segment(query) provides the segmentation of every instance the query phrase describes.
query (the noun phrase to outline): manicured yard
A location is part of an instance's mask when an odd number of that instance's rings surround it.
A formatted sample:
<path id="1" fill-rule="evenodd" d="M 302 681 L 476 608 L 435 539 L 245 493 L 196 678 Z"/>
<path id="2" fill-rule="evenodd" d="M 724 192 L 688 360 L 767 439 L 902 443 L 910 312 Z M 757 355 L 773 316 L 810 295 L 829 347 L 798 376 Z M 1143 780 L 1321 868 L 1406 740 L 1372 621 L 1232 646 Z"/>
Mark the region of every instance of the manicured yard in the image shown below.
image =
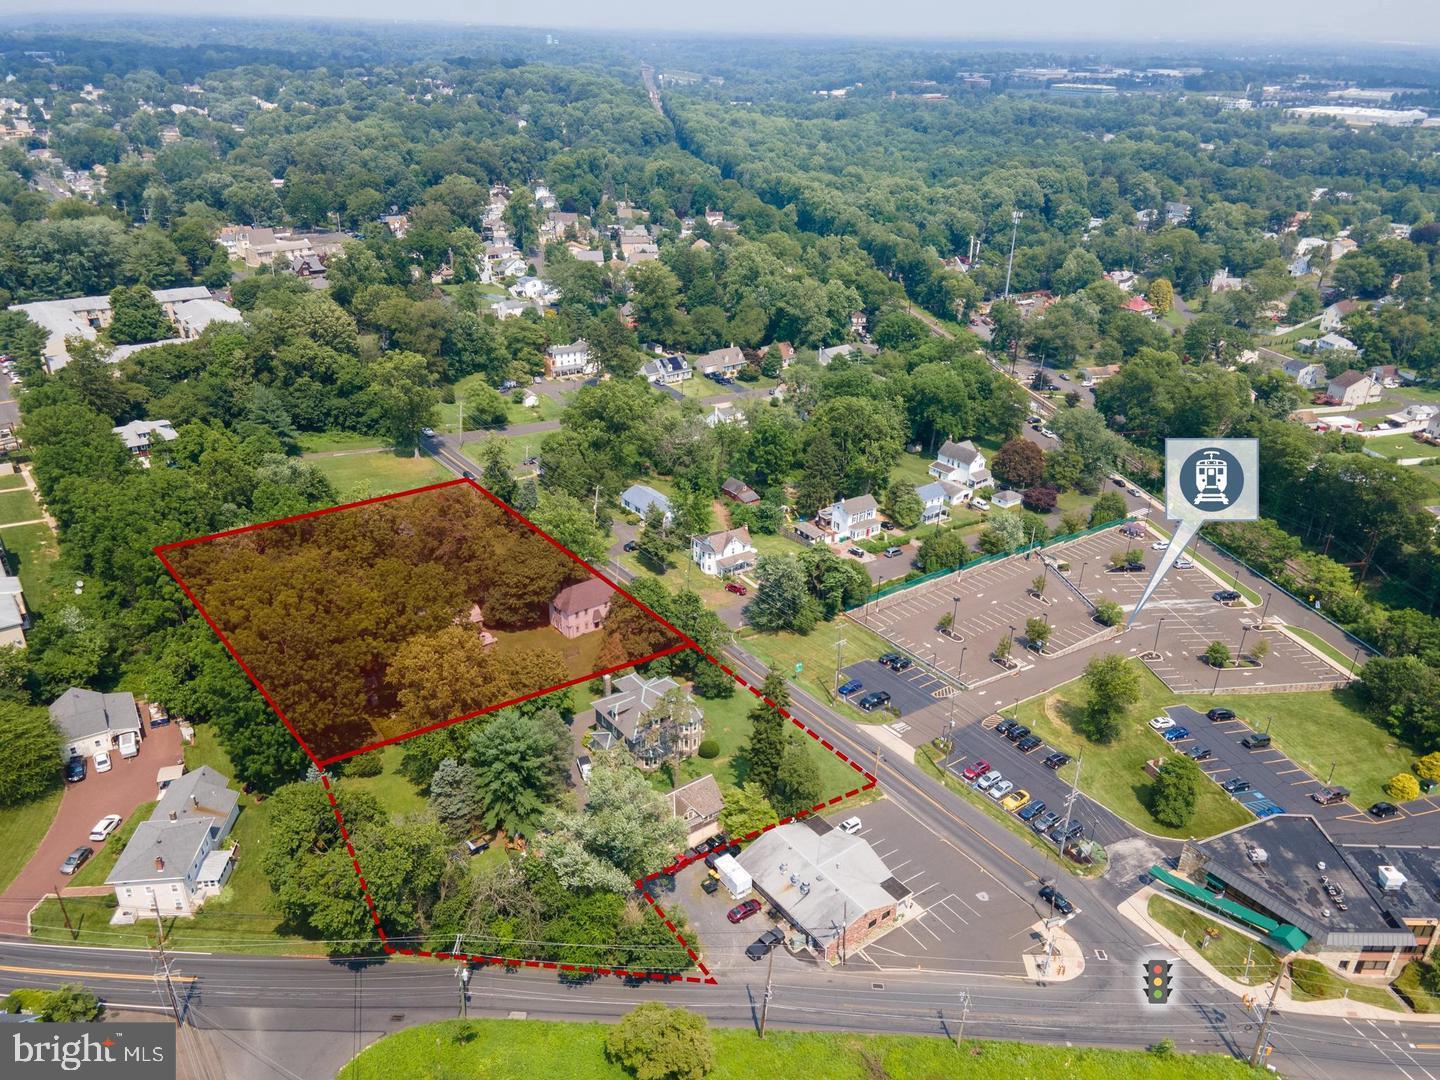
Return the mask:
<path id="1" fill-rule="evenodd" d="M 1119 1051 L 969 1040 L 960 1048 L 944 1037 L 909 1035 L 865 1035 L 837 1032 L 770 1030 L 763 1042 L 748 1028 L 714 1028 L 715 1066 L 708 1080 L 752 1080 L 757 1077 L 825 1077 L 837 1080 L 927 1080 L 950 1076 L 1064 1077 L 1068 1080 L 1198 1080 L 1252 1076 L 1246 1065 L 1224 1056 L 1180 1053 L 1165 1056 L 1136 1051 Z M 337 1080 L 355 1076 L 414 1076 L 416 1062 L 425 1062 L 434 1076 L 482 1076 L 490 1080 L 527 1080 L 539 1076 L 563 1076 L 573 1080 L 624 1080 L 631 1075 L 604 1055 L 607 1025 L 526 1020 L 455 1020 L 410 1028 L 379 1040 L 337 1074 Z"/>
<path id="2" fill-rule="evenodd" d="M 11 558 L 11 569 L 16 571 L 21 581 L 27 603 L 31 609 L 42 612 L 65 592 L 66 583 L 58 580 L 55 570 L 55 563 L 59 555 L 58 545 L 54 533 L 44 522 L 0 529 L 0 539 Z"/>
<path id="3" fill-rule="evenodd" d="M 52 791 L 35 800 L 18 805 L 0 808 L 0 893 L 4 892 L 14 878 L 29 860 L 57 814 L 63 792 L 58 784 Z"/>
<path id="4" fill-rule="evenodd" d="M 0 474 L 0 491 L 12 491 L 25 488 L 24 476 L 18 472 L 13 472 L 8 474 Z"/>
<path id="5" fill-rule="evenodd" d="M 1250 815 L 1212 783 L 1202 783 L 1194 817 L 1189 824 L 1178 829 L 1162 825 L 1151 816 L 1149 805 L 1153 782 L 1143 769 L 1147 760 L 1162 758 L 1173 751 L 1147 727 L 1147 720 L 1177 700 L 1158 678 L 1142 667 L 1141 700 L 1130 708 L 1120 734 L 1108 744 L 1093 743 L 1074 728 L 1084 704 L 1086 691 L 1080 679 L 1067 683 L 1045 695 L 1020 703 L 1014 715 L 1048 743 L 1078 759 L 1083 754 L 1083 768 L 1074 760 L 1060 771 L 1068 781 L 1079 766 L 1081 789 L 1129 822 L 1150 833 L 1177 838 L 1209 836 L 1253 820 Z"/>
<path id="6" fill-rule="evenodd" d="M 436 426 L 438 430 L 448 433 L 458 432 L 462 404 L 466 398 L 476 398 L 487 390 L 495 391 L 483 374 L 476 373 L 462 379 L 454 385 L 456 402 L 443 402 L 437 406 L 439 420 Z M 527 407 L 513 400 L 513 395 L 516 391 L 504 392 L 502 396 L 506 407 L 507 423 L 512 425 L 557 419 L 563 410 L 563 404 L 551 396 L 537 391 L 538 403 L 533 407 Z M 466 414 L 468 431 L 478 431 L 474 416 L 468 408 Z"/>
<path id="7" fill-rule="evenodd" d="M 1426 989 L 1427 975 L 1429 986 L 1440 991 L 1440 979 L 1437 979 L 1434 966 L 1418 961 L 1410 961 L 1391 985 L 1410 1003 L 1413 1010 L 1420 1013 L 1440 1013 L 1440 995 Z"/>
<path id="8" fill-rule="evenodd" d="M 1219 931 L 1202 950 L 1202 957 L 1221 974 L 1246 985 L 1255 986 L 1272 981 L 1283 962 L 1270 948 L 1253 938 L 1230 927 L 1223 919 L 1196 911 L 1159 895 L 1149 898 L 1147 912 L 1152 919 L 1193 946 L 1206 937 L 1206 930 L 1213 928 Z"/>
<path id="9" fill-rule="evenodd" d="M 1308 693 L 1196 697 L 1185 702 L 1202 711 L 1215 706 L 1228 707 L 1258 731 L 1268 728 L 1276 746 L 1323 782 L 1334 765 L 1333 783 L 1350 788 L 1354 802 L 1361 806 L 1390 797 L 1383 792 L 1383 783 L 1400 771 L 1408 771 L 1419 754 L 1401 744 L 1362 714 L 1356 694 L 1351 689 Z M 1286 806 L 1291 811 L 1299 810 L 1299 806 Z"/>
<path id="10" fill-rule="evenodd" d="M 96 850 L 95 854 L 68 883 L 66 887 L 98 886 L 104 885 L 106 877 L 114 866 L 128 841 L 140 823 L 148 819 L 155 806 L 155 801 L 150 801 L 137 807 L 111 836 L 101 844 L 90 843 Z"/>
<path id="11" fill-rule="evenodd" d="M 453 474 L 428 456 L 399 456 L 382 450 L 327 457 L 308 457 L 304 459 L 329 477 L 341 502 L 353 501 L 422 486 L 455 478 Z"/>
<path id="12" fill-rule="evenodd" d="M 1362 983 L 1345 979 L 1333 972 L 1318 961 L 1310 959 L 1296 959 L 1290 962 L 1291 994 L 1297 1001 L 1347 999 L 1399 1012 L 1406 1011 L 1403 1004 L 1386 986 Z"/>
<path id="13" fill-rule="evenodd" d="M 42 519 L 42 511 L 36 499 L 29 491 L 23 489 L 0 492 L 0 525 L 7 525 L 21 522 L 34 521 Z"/>
<path id="14" fill-rule="evenodd" d="M 671 559 L 671 564 L 662 574 L 656 574 L 653 565 L 640 559 L 637 552 L 621 552 L 615 560 L 632 573 L 658 579 L 672 593 L 688 589 L 700 596 L 708 608 L 713 609 L 735 597 L 724 590 L 724 583 L 720 578 L 704 574 L 694 563 L 687 548 L 674 554 Z"/>
<path id="15" fill-rule="evenodd" d="M 863 659 L 874 659 L 893 649 L 888 642 L 860 624 L 842 618 L 829 622 L 822 622 L 807 637 L 791 633 L 760 633 L 746 629 L 738 635 L 740 645 L 765 664 L 783 671 L 789 680 L 852 719 L 867 723 L 888 722 L 891 718 L 881 713 L 865 714 L 845 703 L 832 700 L 836 685 L 836 639 L 843 634 L 846 640 L 841 657 L 842 667 Z M 794 669 L 797 662 L 803 666 L 799 672 Z"/>
<path id="16" fill-rule="evenodd" d="M 404 745 L 392 744 L 371 753 L 379 755 L 384 770 L 376 776 L 345 776 L 343 770 L 339 785 L 346 791 L 364 791 L 374 796 L 382 808 L 393 815 L 401 815 L 423 811 L 426 807 L 426 799 L 407 778 L 399 773 L 399 765 L 404 753 Z"/>
<path id="17" fill-rule="evenodd" d="M 299 434 L 298 441 L 302 454 L 384 448 L 385 442 L 377 436 L 338 431 L 336 432 L 305 433 Z"/>
<path id="18" fill-rule="evenodd" d="M 1396 435 L 1367 439 L 1364 444 L 1367 449 L 1375 451 L 1391 459 L 1427 458 L 1440 456 L 1440 447 L 1419 441 L 1408 434 Z"/>

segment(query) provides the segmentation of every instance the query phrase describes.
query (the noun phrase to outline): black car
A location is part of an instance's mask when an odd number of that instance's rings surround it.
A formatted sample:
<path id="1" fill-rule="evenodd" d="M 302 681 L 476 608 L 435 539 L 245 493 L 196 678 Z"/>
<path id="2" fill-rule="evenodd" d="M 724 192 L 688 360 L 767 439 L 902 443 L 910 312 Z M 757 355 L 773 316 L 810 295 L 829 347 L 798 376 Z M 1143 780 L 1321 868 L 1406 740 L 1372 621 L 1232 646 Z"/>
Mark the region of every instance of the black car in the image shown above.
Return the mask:
<path id="1" fill-rule="evenodd" d="M 760 935 L 756 943 L 763 943 L 772 948 L 782 943 L 785 939 L 785 933 L 777 927 L 773 927 Z"/>
<path id="2" fill-rule="evenodd" d="M 893 522 L 887 521 L 882 521 L 880 524 L 881 529 L 885 531 L 894 531 L 897 527 Z"/>
<path id="3" fill-rule="evenodd" d="M 1018 721 L 1011 719 L 1004 719 L 998 723 L 994 729 L 994 734 L 1002 736 L 1007 736 L 1010 731 L 1019 726 Z"/>
<path id="4" fill-rule="evenodd" d="M 462 477 L 468 480 L 475 480 L 476 478 L 474 473 L 468 470 L 462 470 Z"/>
<path id="5" fill-rule="evenodd" d="M 1042 801 L 1037 800 L 1030 803 L 1019 811 L 1017 815 L 1021 821 L 1030 822 L 1039 817 L 1046 810 L 1046 804 Z"/>
<path id="6" fill-rule="evenodd" d="M 1219 590 L 1212 594 L 1212 599 L 1218 602 L 1224 603 L 1237 601 L 1241 599 L 1241 594 L 1235 590 Z"/>
<path id="7" fill-rule="evenodd" d="M 1073 821 L 1065 832 L 1063 838 L 1063 843 L 1068 843 L 1079 838 L 1083 835 L 1084 831 L 1083 823 L 1079 821 Z"/>
<path id="8" fill-rule="evenodd" d="M 1239 778 L 1235 778 L 1225 782 L 1222 786 L 1222 790 L 1232 795 L 1240 794 L 1251 790 L 1251 786 L 1250 782 Z"/>
<path id="9" fill-rule="evenodd" d="M 1229 721 L 1235 719 L 1236 715 L 1232 710 L 1225 708 L 1212 708 L 1206 714 L 1207 718 L 1213 722 Z"/>
<path id="10" fill-rule="evenodd" d="M 1054 770 L 1058 770 L 1070 761 L 1069 755 L 1061 752 L 1057 752 L 1048 756 L 1043 763 L 1046 767 Z"/>
<path id="11" fill-rule="evenodd" d="M 1200 746 L 1194 746 L 1186 751 L 1186 755 L 1193 760 L 1197 762 L 1207 760 L 1213 756 L 1211 751 L 1208 747 Z"/>
<path id="12" fill-rule="evenodd" d="M 635 552 L 638 548 L 638 541 L 634 540 L 629 540 L 624 543 L 623 547 L 623 551 L 628 552 Z"/>
<path id="13" fill-rule="evenodd" d="M 78 782 L 86 779 L 87 771 L 86 759 L 82 756 L 73 756 L 67 761 L 65 775 L 67 782 Z"/>
<path id="14" fill-rule="evenodd" d="M 1382 819 L 1396 816 L 1399 812 L 1399 808 L 1395 805 L 1391 803 L 1382 801 L 1371 805 L 1368 809 L 1368 813 L 1372 816 L 1378 819 Z"/>
<path id="15" fill-rule="evenodd" d="M 1020 739 L 1016 745 L 1016 749 L 1023 753 L 1029 753 L 1043 744 L 1043 740 L 1032 734 Z"/>
<path id="16" fill-rule="evenodd" d="M 901 654 L 894 652 L 883 654 L 878 658 L 878 662 L 883 666 L 890 667 L 897 661 L 901 659 Z"/>
<path id="17" fill-rule="evenodd" d="M 704 862 L 707 868 L 713 869 L 717 860 L 721 857 L 727 854 L 732 856 L 738 855 L 741 849 L 739 845 L 733 844 L 726 847 L 713 850 L 705 857 Z"/>
<path id="18" fill-rule="evenodd" d="M 1031 734 L 1030 729 L 1022 725 L 1018 725 L 1011 728 L 1005 733 L 1005 737 L 1012 742 L 1017 742 Z"/>
<path id="19" fill-rule="evenodd" d="M 774 945 L 767 944 L 763 937 L 750 944 L 746 949 L 745 954 L 747 958 L 753 962 L 763 959 L 769 954 Z"/>
<path id="20" fill-rule="evenodd" d="M 1048 903 L 1054 911 L 1064 915 L 1072 914 L 1075 910 L 1072 903 L 1052 885 L 1046 885 L 1039 890 L 1039 897 Z"/>
<path id="21" fill-rule="evenodd" d="M 895 672 L 902 672 L 912 666 L 912 662 L 909 658 L 897 653 L 888 653 L 879 657 L 879 663 Z"/>
<path id="22" fill-rule="evenodd" d="M 720 884 L 718 878 L 707 876 L 702 883 L 701 887 L 704 892 L 709 895 L 713 895 L 718 891 Z"/>
<path id="23" fill-rule="evenodd" d="M 880 691 L 874 691 L 863 696 L 857 703 L 859 708 L 864 711 L 873 711 L 891 702 L 891 696 L 888 692 Z"/>

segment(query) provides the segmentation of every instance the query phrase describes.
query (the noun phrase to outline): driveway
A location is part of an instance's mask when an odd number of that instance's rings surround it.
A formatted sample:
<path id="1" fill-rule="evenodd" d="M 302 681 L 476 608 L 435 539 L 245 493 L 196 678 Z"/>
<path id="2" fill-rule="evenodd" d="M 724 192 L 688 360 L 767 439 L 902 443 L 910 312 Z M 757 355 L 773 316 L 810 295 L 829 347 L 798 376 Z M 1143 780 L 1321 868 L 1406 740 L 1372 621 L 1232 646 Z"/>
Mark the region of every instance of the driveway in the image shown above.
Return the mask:
<path id="1" fill-rule="evenodd" d="M 138 806 L 156 799 L 156 772 L 162 767 L 175 764 L 182 758 L 178 725 L 148 729 L 137 757 L 124 760 L 117 751 L 111 751 L 112 771 L 98 774 L 91 761 L 85 781 L 67 784 L 58 813 L 35 853 L 0 899 L 0 932 L 27 934 L 27 914 L 40 899 L 67 881 L 57 870 L 70 851 L 83 844 L 98 849 L 103 845 L 87 840 L 90 830 L 99 819 L 114 812 L 128 819 Z"/>

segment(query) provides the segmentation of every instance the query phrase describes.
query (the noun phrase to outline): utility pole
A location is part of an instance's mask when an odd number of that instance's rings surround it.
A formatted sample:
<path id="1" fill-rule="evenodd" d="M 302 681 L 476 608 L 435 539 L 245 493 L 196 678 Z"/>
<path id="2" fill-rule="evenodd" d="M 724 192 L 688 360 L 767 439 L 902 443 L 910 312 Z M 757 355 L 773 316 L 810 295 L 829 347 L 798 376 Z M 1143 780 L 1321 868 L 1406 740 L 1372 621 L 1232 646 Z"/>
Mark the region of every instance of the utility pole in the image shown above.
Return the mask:
<path id="1" fill-rule="evenodd" d="M 956 1047 L 959 1049 L 963 1040 L 963 1033 L 965 1024 L 968 1017 L 969 995 L 967 991 L 960 991 L 961 1018 L 956 1037 Z"/>
<path id="2" fill-rule="evenodd" d="M 1077 769 L 1072 780 L 1071 793 L 1066 802 L 1066 815 L 1060 836 L 1061 836 L 1060 852 L 1063 860 L 1064 854 L 1064 836 L 1068 833 L 1073 812 L 1073 805 L 1078 795 L 1078 782 L 1083 762 L 1083 753 L 1076 760 Z M 1053 912 L 1053 900 L 1052 902 L 1052 914 Z"/>
<path id="3" fill-rule="evenodd" d="M 594 490 L 594 495 L 592 509 L 592 524 L 598 523 L 598 500 L 600 492 L 600 487 L 597 483 Z"/>
<path id="4" fill-rule="evenodd" d="M 1012 234 L 1003 299 L 1008 300 L 1010 293 L 1011 276 L 1013 269 L 1013 261 L 1019 222 L 1023 216 L 1023 212 L 1014 209 L 1011 214 L 1012 222 Z"/>
<path id="5" fill-rule="evenodd" d="M 182 1026 L 182 1016 L 177 994 L 173 982 L 168 959 L 165 952 L 165 932 L 158 905 L 158 897 L 152 893 L 152 904 L 157 926 L 156 961 L 163 975 L 166 991 L 177 1027 Z"/>
<path id="6" fill-rule="evenodd" d="M 1252 963 L 1253 947 L 1253 943 L 1247 946 L 1247 953 L 1244 964 L 1244 973 L 1242 981 L 1248 983 L 1248 979 L 1250 968 Z"/>
<path id="7" fill-rule="evenodd" d="M 769 1005 L 773 994 L 773 977 L 774 947 L 769 952 L 769 959 L 767 970 L 766 984 L 762 1002 L 759 1031 L 759 1037 L 763 1040 L 765 1036 Z"/>
<path id="8" fill-rule="evenodd" d="M 1269 1030 L 1280 985 L 1286 966 L 1282 963 L 1277 971 L 1274 983 L 1271 989 L 1271 994 L 1264 1013 L 1261 1025 L 1250 1060 L 1251 1068 L 1258 1067 L 1262 1058 L 1262 1051 L 1266 1047 Z"/>
<path id="9" fill-rule="evenodd" d="M 65 925 L 67 929 L 71 934 L 72 940 L 76 939 L 78 935 L 74 928 L 63 900 L 60 887 L 57 885 L 55 888 L 55 895 L 60 908 Z"/>
<path id="10" fill-rule="evenodd" d="M 461 956 L 462 935 L 457 933 L 455 942 L 452 951 L 457 960 L 457 966 L 455 970 L 459 992 L 459 1004 L 461 1018 L 468 1018 L 468 984 L 470 977 L 470 969 Z"/>
<path id="11" fill-rule="evenodd" d="M 837 690 L 841 684 L 841 679 L 843 647 L 847 644 L 847 640 L 842 633 L 837 636 L 836 643 L 836 661 L 835 686 Z"/>
<path id="12" fill-rule="evenodd" d="M 465 432 L 463 420 L 463 397 L 457 397 L 457 403 L 459 408 L 458 423 L 458 437 L 459 445 L 463 446 Z"/>

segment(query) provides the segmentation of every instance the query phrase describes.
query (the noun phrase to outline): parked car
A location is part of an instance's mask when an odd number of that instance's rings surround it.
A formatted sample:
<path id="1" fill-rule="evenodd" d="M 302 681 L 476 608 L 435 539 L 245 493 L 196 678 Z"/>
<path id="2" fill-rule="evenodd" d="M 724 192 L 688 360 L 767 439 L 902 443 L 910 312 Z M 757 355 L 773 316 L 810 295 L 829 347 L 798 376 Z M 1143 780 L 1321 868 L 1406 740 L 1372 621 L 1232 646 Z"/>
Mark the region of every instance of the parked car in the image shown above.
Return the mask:
<path id="1" fill-rule="evenodd" d="M 1018 811 L 1027 805 L 1031 799 L 1030 793 L 1023 789 L 1017 789 L 1004 796 L 1001 800 L 1001 808 L 1010 812 Z"/>
<path id="2" fill-rule="evenodd" d="M 1132 487 L 1128 488 L 1128 493 L 1132 496 L 1138 498 L 1143 497 L 1143 492 L 1137 487 Z"/>
<path id="3" fill-rule="evenodd" d="M 1018 721 L 1011 719 L 1002 719 L 993 730 L 996 735 L 1004 736 L 1008 735 L 1009 731 L 1018 726 Z"/>
<path id="4" fill-rule="evenodd" d="M 1211 750 L 1207 747 L 1197 745 L 1186 751 L 1186 756 L 1197 762 L 1210 759 L 1213 755 Z"/>
<path id="5" fill-rule="evenodd" d="M 973 782 L 991 770 L 988 761 L 981 759 L 974 762 L 965 768 L 962 773 L 963 779 Z"/>
<path id="6" fill-rule="evenodd" d="M 625 542 L 623 546 L 623 551 L 628 552 L 635 552 L 638 548 L 638 541 L 632 539 Z"/>
<path id="7" fill-rule="evenodd" d="M 1033 734 L 1020 739 L 1016 744 L 1016 749 L 1023 753 L 1029 753 L 1043 745 L 1043 740 Z"/>
<path id="8" fill-rule="evenodd" d="M 752 898 L 737 905 L 727 912 L 727 919 L 733 924 L 737 924 L 759 912 L 763 906 L 760 900 Z"/>
<path id="9" fill-rule="evenodd" d="M 59 869 L 60 874 L 72 875 L 95 853 L 90 846 L 80 846 L 73 850 L 66 858 Z"/>
<path id="10" fill-rule="evenodd" d="M 878 662 L 884 666 L 896 672 L 903 672 L 913 665 L 911 660 L 901 654 L 892 652 L 885 654 L 880 657 Z"/>
<path id="11" fill-rule="evenodd" d="M 95 768 L 98 774 L 110 771 L 113 767 L 109 753 L 105 751 L 100 751 L 95 754 L 93 758 Z"/>
<path id="12" fill-rule="evenodd" d="M 103 842 L 121 824 L 122 818 L 119 814 L 111 814 L 104 817 L 97 822 L 90 832 L 89 839 L 96 842 Z"/>
<path id="13" fill-rule="evenodd" d="M 1231 589 L 1227 589 L 1215 591 L 1212 595 L 1212 599 L 1218 602 L 1224 603 L 1237 601 L 1241 599 L 1241 595 L 1238 591 Z"/>
<path id="14" fill-rule="evenodd" d="M 880 691 L 872 691 L 861 698 L 857 703 L 859 708 L 864 711 L 873 711 L 891 702 L 891 696 L 888 692 Z"/>
<path id="15" fill-rule="evenodd" d="M 898 528 L 892 521 L 881 521 L 880 526 L 883 531 L 894 531 Z"/>
<path id="16" fill-rule="evenodd" d="M 1057 812 L 1049 811 L 1031 822 L 1032 829 L 1038 833 L 1044 833 L 1056 825 L 1062 819 Z"/>
<path id="17" fill-rule="evenodd" d="M 862 549 L 853 546 L 847 549 L 848 553 L 849 554 L 857 559 L 864 559 L 867 553 Z"/>
<path id="18" fill-rule="evenodd" d="M 171 719 L 164 707 L 154 702 L 148 704 L 149 718 L 149 726 L 153 729 L 159 727 L 170 725 Z"/>
<path id="19" fill-rule="evenodd" d="M 1372 804 L 1368 809 L 1368 813 L 1372 816 L 1378 819 L 1385 819 L 1399 814 L 1399 808 L 1395 805 L 1391 803 L 1382 801 Z"/>
<path id="20" fill-rule="evenodd" d="M 988 511 L 990 504 L 984 497 L 975 497 L 970 501 L 970 506 L 977 511 Z"/>
<path id="21" fill-rule="evenodd" d="M 722 856 L 728 854 L 733 856 L 739 854 L 741 848 L 737 843 L 726 847 L 712 850 L 705 858 L 704 862 L 707 868 L 713 869 L 717 860 Z"/>
<path id="22" fill-rule="evenodd" d="M 1234 778 L 1222 784 L 1222 790 L 1231 795 L 1237 795 L 1251 790 L 1251 785 L 1249 781 L 1239 778 Z"/>
<path id="23" fill-rule="evenodd" d="M 1028 727 L 1021 725 L 1017 725 L 1008 731 L 1005 736 L 1009 741 L 1016 742 L 1026 737 L 1031 733 Z"/>
<path id="24" fill-rule="evenodd" d="M 885 549 L 884 554 L 886 558 L 890 558 L 899 557 L 903 553 L 901 547 L 892 546 Z"/>
<path id="25" fill-rule="evenodd" d="M 1183 556 L 1178 557 L 1173 565 L 1177 570 L 1185 570 L 1194 568 L 1195 564 L 1189 557 Z"/>
<path id="26" fill-rule="evenodd" d="M 986 791 L 1002 780 L 1002 774 L 998 771 L 993 769 L 983 775 L 976 781 L 975 785 L 978 790 Z"/>
<path id="27" fill-rule="evenodd" d="M 1272 742 L 1271 736 L 1267 733 L 1262 733 L 1252 732 L 1241 739 L 1241 746 L 1250 750 L 1268 748 Z"/>
<path id="28" fill-rule="evenodd" d="M 761 934 L 757 940 L 772 949 L 785 941 L 785 932 L 777 927 L 772 927 Z M 779 912 L 772 912 L 773 917 L 779 918 Z"/>
<path id="29" fill-rule="evenodd" d="M 1058 377 L 1063 381 L 1071 381 L 1071 377 L 1068 373 L 1060 372 Z"/>
<path id="30" fill-rule="evenodd" d="M 82 756 L 73 756 L 67 761 L 65 772 L 66 782 L 78 782 L 86 779 L 87 769 L 86 759 Z"/>
<path id="31" fill-rule="evenodd" d="M 1189 737 L 1190 733 L 1187 727 L 1180 725 L 1172 728 L 1163 733 L 1162 737 L 1168 742 L 1177 742 Z"/>
<path id="32" fill-rule="evenodd" d="M 748 594 L 748 588 L 740 583 L 731 581 L 726 583 L 724 587 L 727 592 L 740 596 L 744 596 Z"/>
<path id="33" fill-rule="evenodd" d="M 857 679 L 850 679 L 844 683 L 838 688 L 837 692 L 840 696 L 845 697 L 855 693 L 863 688 L 863 683 Z"/>
<path id="34" fill-rule="evenodd" d="M 763 959 L 770 953 L 774 946 L 768 942 L 762 937 L 754 942 L 746 948 L 745 954 L 747 958 L 753 962 Z"/>
<path id="35" fill-rule="evenodd" d="M 712 876 L 708 876 L 702 881 L 701 888 L 708 895 L 713 895 L 719 890 L 720 883 L 717 877 Z"/>
<path id="36" fill-rule="evenodd" d="M 1232 720 L 1236 718 L 1236 714 L 1230 709 L 1217 707 L 1211 709 L 1206 713 L 1207 719 L 1213 722 L 1219 722 Z"/>
<path id="37" fill-rule="evenodd" d="M 1152 718 L 1149 722 L 1149 727 L 1156 732 L 1162 732 L 1170 729 L 1175 726 L 1175 721 L 1171 718 L 1167 716 L 1159 716 Z"/>
<path id="38" fill-rule="evenodd" d="M 842 833 L 849 834 L 853 834 L 857 833 L 861 830 L 862 824 L 861 819 L 857 816 L 852 816 L 839 823 L 838 828 Z"/>
<path id="39" fill-rule="evenodd" d="M 1057 830 L 1057 838 L 1062 844 L 1067 844 L 1083 836 L 1084 830 L 1083 823 L 1079 821 L 1072 821 L 1061 837 Z"/>
<path id="40" fill-rule="evenodd" d="M 488 841 L 476 838 L 470 838 L 465 841 L 465 846 L 467 854 L 472 857 L 479 855 L 488 850 L 490 845 Z"/>
<path id="41" fill-rule="evenodd" d="M 1023 821 L 1029 822 L 1033 821 L 1045 812 L 1046 804 L 1040 800 L 1032 800 L 1029 804 L 1025 806 L 1019 811 L 1017 816 Z"/>
<path id="42" fill-rule="evenodd" d="M 1043 763 L 1046 767 L 1057 771 L 1071 760 L 1069 755 L 1061 752 L 1056 752 L 1048 756 Z"/>
<path id="43" fill-rule="evenodd" d="M 122 731 L 117 738 L 117 745 L 122 758 L 132 758 L 138 755 L 139 741 L 138 733 L 132 731 Z"/>
<path id="44" fill-rule="evenodd" d="M 1311 799 L 1323 806 L 1331 805 L 1345 801 L 1351 794 L 1348 788 L 1338 787 L 1324 787 L 1318 791 L 1311 793 Z"/>
<path id="45" fill-rule="evenodd" d="M 1014 789 L 1014 785 L 1012 781 L 1001 779 L 989 788 L 987 792 L 990 798 L 998 801 L 1002 799 L 1006 796 Z"/>
<path id="46" fill-rule="evenodd" d="M 1042 427 L 1040 433 L 1044 438 L 1054 440 L 1058 438 L 1055 432 L 1047 427 Z"/>
<path id="47" fill-rule="evenodd" d="M 1072 914 L 1075 910 L 1072 903 L 1052 885 L 1046 885 L 1039 890 L 1039 895 L 1041 899 L 1049 904 L 1053 911 L 1066 915 Z"/>
<path id="48" fill-rule="evenodd" d="M 1169 541 L 1164 539 L 1155 541 L 1151 545 L 1151 550 L 1156 551 L 1163 551 L 1168 549 L 1169 545 Z"/>
<path id="49" fill-rule="evenodd" d="M 435 429 L 428 427 L 424 427 L 422 430 L 422 435 L 427 438 L 434 438 L 436 434 Z"/>

